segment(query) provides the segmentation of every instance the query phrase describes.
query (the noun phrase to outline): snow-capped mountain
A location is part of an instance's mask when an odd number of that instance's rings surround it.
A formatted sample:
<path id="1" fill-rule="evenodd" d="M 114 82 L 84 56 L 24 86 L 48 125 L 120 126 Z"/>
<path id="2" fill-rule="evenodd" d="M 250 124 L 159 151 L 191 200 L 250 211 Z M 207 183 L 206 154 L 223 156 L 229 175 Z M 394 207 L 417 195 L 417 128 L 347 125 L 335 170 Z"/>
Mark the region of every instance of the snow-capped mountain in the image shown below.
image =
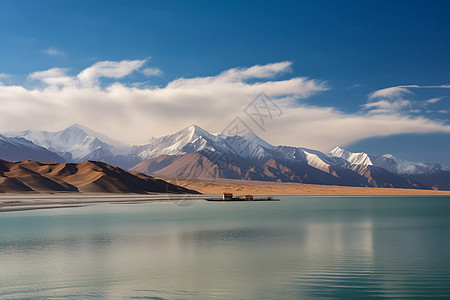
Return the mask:
<path id="1" fill-rule="evenodd" d="M 168 177 L 178 176 L 189 177 L 217 177 L 262 180 L 275 180 L 325 184 L 367 186 L 424 187 L 423 185 L 405 179 L 396 174 L 374 167 L 357 170 L 352 170 L 352 163 L 339 161 L 335 157 L 331 157 L 319 151 L 305 148 L 284 146 L 274 146 L 250 133 L 240 136 L 225 136 L 221 134 L 212 134 L 197 126 L 193 125 L 174 134 L 152 140 L 148 145 L 133 147 L 133 153 L 145 160 L 131 169 L 133 170 Z"/>
<path id="2" fill-rule="evenodd" d="M 28 130 L 20 132 L 11 132 L 4 134 L 10 137 L 22 138 L 30 141 L 34 144 L 45 148 L 60 155 L 68 162 L 79 162 L 87 160 L 104 160 L 126 150 L 124 150 L 125 146 L 103 135 L 78 124 L 75 124 L 63 130 L 55 132 L 32 130 Z M 111 144 L 106 143 L 99 138 L 98 136 L 108 140 Z"/>
<path id="3" fill-rule="evenodd" d="M 194 152 L 206 149 L 217 137 L 196 126 L 195 124 L 176 133 L 158 138 L 152 138 L 149 144 L 140 146 L 133 146 L 132 153 L 143 159 L 147 159 L 163 155 L 180 155 Z"/>
<path id="4" fill-rule="evenodd" d="M 434 189 L 441 189 L 450 190 L 450 168 L 443 166 L 436 162 L 413 162 L 400 159 L 390 154 L 386 154 L 381 156 L 372 154 L 368 154 L 363 152 L 359 153 L 353 153 L 340 147 L 337 147 L 329 153 L 329 156 L 335 159 L 344 161 L 348 163 L 349 167 L 363 175 L 360 170 L 365 169 L 376 168 L 386 170 L 393 174 L 395 174 Z"/>
<path id="5" fill-rule="evenodd" d="M 251 134 L 247 134 L 243 136 L 225 136 L 221 134 L 212 134 L 196 125 L 192 125 L 174 134 L 158 138 L 153 138 L 149 144 L 140 146 L 133 146 L 131 153 L 136 155 L 143 159 L 148 159 L 164 155 L 182 155 L 201 151 L 208 152 L 215 152 L 220 151 L 227 154 L 235 154 L 239 153 L 239 156 L 249 159 L 258 159 L 266 156 L 266 150 L 274 147 L 256 136 Z"/>
<path id="6" fill-rule="evenodd" d="M 443 167 L 438 163 L 434 162 L 415 162 L 399 159 L 391 154 L 387 154 L 380 156 L 372 154 L 368 154 L 363 152 L 355 153 L 348 151 L 338 146 L 329 153 L 329 157 L 334 157 L 341 158 L 354 165 L 377 166 L 396 174 L 427 174 L 439 172 L 448 169 Z"/>
<path id="7" fill-rule="evenodd" d="M 43 150 L 57 161 L 78 162 L 89 160 L 101 161 L 124 168 L 164 177 L 182 176 L 187 177 L 216 177 L 255 180 L 300 182 L 307 183 L 358 186 L 420 188 L 450 189 L 450 170 L 437 163 L 425 163 L 402 160 L 388 154 L 380 156 L 362 152 L 354 153 L 337 146 L 328 155 L 316 150 L 298 147 L 284 146 L 274 146 L 251 133 L 233 136 L 211 133 L 195 125 L 190 126 L 171 135 L 155 138 L 145 145 L 126 146 L 103 135 L 80 125 L 76 124 L 57 132 L 30 130 L 13 133 L 8 133 L 0 137 L 0 146 L 7 140 L 12 140 L 38 152 Z M 0 149 L 0 154 L 6 154 L 5 150 Z M 31 158 L 31 154 L 24 155 Z"/>
<path id="8" fill-rule="evenodd" d="M 259 161 L 274 157 L 278 159 L 289 161 L 301 161 L 313 167 L 328 172 L 332 161 L 328 156 L 319 151 L 302 148 L 283 146 L 273 146 L 250 132 L 243 135 L 230 136 L 226 136 L 222 134 L 213 134 L 195 125 L 190 126 L 174 134 L 158 138 L 152 139 L 149 144 L 141 146 L 133 146 L 132 153 L 143 159 L 149 159 L 165 155 L 167 156 L 188 154 L 192 153 L 201 152 L 210 154 L 219 152 L 229 156 L 236 156 L 251 161 Z"/>
<path id="9" fill-rule="evenodd" d="M 11 138 L 1 135 L 0 136 L 0 159 L 13 161 L 24 160 L 51 161 L 64 162 L 63 158 L 55 153 L 50 151 L 43 147 L 38 146 L 27 140 L 23 138 Z"/>

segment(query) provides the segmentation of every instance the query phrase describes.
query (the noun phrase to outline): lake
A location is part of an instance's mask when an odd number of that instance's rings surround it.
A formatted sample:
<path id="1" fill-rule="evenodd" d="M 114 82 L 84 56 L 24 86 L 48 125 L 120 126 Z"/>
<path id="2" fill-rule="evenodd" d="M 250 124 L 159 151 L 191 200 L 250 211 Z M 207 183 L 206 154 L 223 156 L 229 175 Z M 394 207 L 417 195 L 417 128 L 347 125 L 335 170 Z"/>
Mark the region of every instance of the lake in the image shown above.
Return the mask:
<path id="1" fill-rule="evenodd" d="M 0 213 L 0 299 L 352 299 L 375 298 L 450 298 L 450 197 L 329 197 L 285 196 L 278 202 L 220 203 L 200 201 L 189 207 L 181 207 L 168 202 L 136 204 L 104 204 L 81 207 Z"/>

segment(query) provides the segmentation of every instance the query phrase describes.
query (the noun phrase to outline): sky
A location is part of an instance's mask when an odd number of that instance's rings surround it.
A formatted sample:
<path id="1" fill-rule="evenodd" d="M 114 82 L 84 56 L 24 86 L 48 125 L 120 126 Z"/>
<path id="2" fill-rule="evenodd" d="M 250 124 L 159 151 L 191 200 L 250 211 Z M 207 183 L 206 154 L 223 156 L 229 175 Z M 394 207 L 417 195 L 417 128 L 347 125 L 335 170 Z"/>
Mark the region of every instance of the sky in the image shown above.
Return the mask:
<path id="1" fill-rule="evenodd" d="M 43 1 L 5 0 L 0 2 L 0 132 L 34 129 L 57 131 L 76 122 L 124 142 L 139 144 L 148 142 L 152 137 L 166 135 L 195 124 L 211 132 L 221 132 L 238 117 L 255 133 L 271 143 L 313 148 L 326 152 L 339 145 L 354 151 L 364 151 L 379 154 L 389 153 L 412 160 L 430 161 L 435 160 L 450 166 L 450 156 L 446 154 L 450 144 L 450 1 L 125 1 Z M 250 117 L 248 109 L 260 93 L 268 95 L 278 112 L 262 127 Z"/>

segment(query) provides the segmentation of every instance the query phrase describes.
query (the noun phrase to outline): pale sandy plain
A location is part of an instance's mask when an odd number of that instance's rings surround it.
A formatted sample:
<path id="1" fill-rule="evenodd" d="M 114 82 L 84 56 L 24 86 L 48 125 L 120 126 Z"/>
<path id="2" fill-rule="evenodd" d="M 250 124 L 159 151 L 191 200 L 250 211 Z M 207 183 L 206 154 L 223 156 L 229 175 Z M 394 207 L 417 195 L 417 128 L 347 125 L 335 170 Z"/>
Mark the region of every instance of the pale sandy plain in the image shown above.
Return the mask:
<path id="1" fill-rule="evenodd" d="M 171 178 L 162 178 L 167 181 L 191 189 L 199 191 L 204 195 L 165 194 L 167 193 L 151 194 L 103 193 L 78 193 L 74 192 L 46 193 L 33 193 L 12 194 L 8 193 L 0 194 L 0 212 L 7 212 L 36 209 L 70 207 L 84 206 L 99 203 L 135 203 L 168 201 L 179 202 L 196 200 L 201 201 L 209 197 L 217 197 L 224 192 L 231 192 L 237 195 L 253 194 L 254 195 L 287 195 L 346 195 L 350 196 L 367 195 L 378 195 L 387 196 L 391 195 L 402 196 L 441 196 L 450 195 L 450 191 L 442 191 L 411 189 L 356 187 L 331 186 L 293 183 L 270 182 L 224 179 L 217 179 L 179 178 L 175 179 Z"/>
<path id="2" fill-rule="evenodd" d="M 148 194 L 144 195 L 134 194 L 113 194 L 91 193 L 54 193 L 50 194 L 40 193 L 28 193 L 24 194 L 0 194 L 0 213 L 5 212 L 53 208 L 76 207 L 91 205 L 99 203 L 134 204 L 149 202 L 166 202 L 164 201 L 178 202 L 187 200 L 191 201 L 195 200 L 202 201 L 208 197 L 212 197 L 212 195 L 197 195 L 175 194 Z"/>
<path id="3" fill-rule="evenodd" d="M 239 195 L 251 194 L 256 195 L 450 195 L 450 191 L 439 191 L 431 190 L 409 189 L 387 188 L 359 187 L 350 187 L 326 185 L 320 185 L 296 183 L 269 182 L 263 181 L 236 180 L 232 179 L 214 179 L 208 178 L 204 179 L 192 178 L 162 178 L 171 183 L 179 185 L 189 189 L 193 189 L 205 194 L 220 194 L 224 192 L 230 192 Z"/>

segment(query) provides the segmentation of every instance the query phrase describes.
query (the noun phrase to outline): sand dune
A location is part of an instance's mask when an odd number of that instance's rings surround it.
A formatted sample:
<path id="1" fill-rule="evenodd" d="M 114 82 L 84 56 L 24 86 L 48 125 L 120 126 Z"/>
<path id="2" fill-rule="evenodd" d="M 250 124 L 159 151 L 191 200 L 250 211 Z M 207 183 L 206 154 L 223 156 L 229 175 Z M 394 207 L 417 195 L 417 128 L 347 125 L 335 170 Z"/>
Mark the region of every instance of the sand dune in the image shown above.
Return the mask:
<path id="1" fill-rule="evenodd" d="M 231 192 L 235 194 L 274 195 L 357 195 L 450 195 L 450 191 L 441 191 L 413 189 L 387 188 L 359 187 L 306 184 L 299 183 L 258 181 L 226 179 L 202 178 L 176 178 L 164 178 L 166 181 L 183 186 L 190 189 L 193 189 L 205 194 L 219 194 L 225 192 Z"/>
<path id="2" fill-rule="evenodd" d="M 19 161 L 12 162 L 0 160 L 0 192 L 5 193 L 30 192 L 78 192 L 101 193 L 179 193 L 194 192 L 184 188 L 168 183 L 163 180 L 154 178 L 147 175 L 136 173 L 131 173 L 117 167 L 100 162 L 92 161 L 87 161 L 77 164 L 71 163 L 61 164 L 53 162 Z"/>

